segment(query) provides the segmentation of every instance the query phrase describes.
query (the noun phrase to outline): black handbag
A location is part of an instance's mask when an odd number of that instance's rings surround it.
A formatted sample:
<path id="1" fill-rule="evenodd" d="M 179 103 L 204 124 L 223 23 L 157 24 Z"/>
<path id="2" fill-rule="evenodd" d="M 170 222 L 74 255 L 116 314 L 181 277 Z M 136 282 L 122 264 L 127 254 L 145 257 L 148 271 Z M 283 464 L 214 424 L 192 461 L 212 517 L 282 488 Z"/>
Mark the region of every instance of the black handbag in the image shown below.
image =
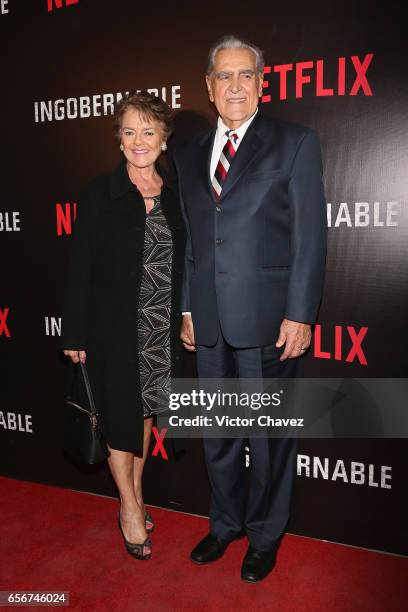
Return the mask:
<path id="1" fill-rule="evenodd" d="M 80 362 L 74 366 L 72 379 L 71 390 L 65 400 L 65 418 L 63 442 L 63 450 L 77 460 L 87 464 L 95 464 L 103 461 L 110 455 L 100 427 L 100 417 L 96 409 L 86 367 L 84 363 Z"/>

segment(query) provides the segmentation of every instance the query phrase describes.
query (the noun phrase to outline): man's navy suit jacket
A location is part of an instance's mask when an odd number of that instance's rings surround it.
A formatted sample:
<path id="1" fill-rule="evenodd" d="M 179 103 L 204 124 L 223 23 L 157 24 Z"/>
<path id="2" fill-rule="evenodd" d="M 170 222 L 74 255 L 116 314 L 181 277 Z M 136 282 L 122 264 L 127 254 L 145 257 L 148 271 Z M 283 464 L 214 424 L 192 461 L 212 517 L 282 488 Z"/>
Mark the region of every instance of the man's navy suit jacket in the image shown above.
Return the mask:
<path id="1" fill-rule="evenodd" d="M 315 322 L 323 288 L 327 230 L 326 205 L 322 180 L 322 165 L 319 141 L 315 131 L 302 126 L 275 120 L 258 112 L 246 132 L 233 160 L 218 203 L 211 192 L 210 163 L 215 133 L 215 129 L 176 152 L 174 157 L 179 176 L 181 200 L 188 231 L 182 298 L 182 311 L 192 311 L 196 344 L 215 345 L 220 327 L 227 342 L 237 348 L 257 347 L 276 343 L 279 333 L 279 328 L 283 318 L 311 324 Z"/>

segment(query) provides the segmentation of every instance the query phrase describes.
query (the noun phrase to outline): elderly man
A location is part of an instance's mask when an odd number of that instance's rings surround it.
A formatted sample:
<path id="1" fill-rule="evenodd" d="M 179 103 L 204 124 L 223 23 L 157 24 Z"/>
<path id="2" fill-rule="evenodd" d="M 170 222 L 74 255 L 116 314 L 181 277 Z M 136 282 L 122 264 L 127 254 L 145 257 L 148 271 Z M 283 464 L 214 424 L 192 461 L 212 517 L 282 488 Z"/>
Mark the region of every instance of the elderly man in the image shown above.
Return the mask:
<path id="1" fill-rule="evenodd" d="M 311 326 L 315 321 L 322 292 L 326 247 L 326 213 L 319 140 L 312 130 L 299 125 L 278 121 L 261 114 L 257 104 L 262 93 L 263 67 L 262 52 L 255 46 L 228 35 L 211 49 L 206 79 L 210 101 L 214 103 L 219 115 L 216 129 L 176 153 L 175 160 L 180 179 L 180 190 L 189 235 L 184 274 L 182 340 L 186 349 L 196 351 L 199 378 L 239 377 L 244 378 L 270 378 L 299 376 L 300 360 L 311 342 Z M 251 470 L 249 493 L 245 494 L 244 439 L 206 439 L 203 444 L 212 492 L 209 533 L 190 554 L 193 562 L 203 564 L 218 560 L 233 540 L 246 534 L 250 544 L 242 564 L 241 576 L 244 581 L 256 582 L 268 575 L 275 563 L 276 552 L 288 521 L 297 447 L 294 439 L 249 439 Z"/>

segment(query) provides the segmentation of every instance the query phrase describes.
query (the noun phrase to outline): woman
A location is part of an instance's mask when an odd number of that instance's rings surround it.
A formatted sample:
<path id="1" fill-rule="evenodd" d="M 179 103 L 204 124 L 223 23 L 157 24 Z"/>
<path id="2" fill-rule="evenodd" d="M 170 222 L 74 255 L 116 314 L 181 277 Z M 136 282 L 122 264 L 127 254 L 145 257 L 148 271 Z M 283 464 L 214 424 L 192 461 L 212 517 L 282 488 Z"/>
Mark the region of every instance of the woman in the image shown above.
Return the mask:
<path id="1" fill-rule="evenodd" d="M 115 115 L 115 131 L 124 159 L 111 175 L 96 177 L 85 189 L 78 205 L 63 313 L 61 347 L 74 363 L 81 361 L 86 362 L 96 405 L 101 415 L 102 430 L 110 451 L 109 466 L 119 491 L 120 501 L 119 524 L 128 552 L 137 559 L 150 559 L 152 547 L 148 533 L 154 529 L 151 517 L 145 511 L 142 490 L 142 475 L 151 436 L 152 416 L 163 409 L 170 378 L 177 376 L 181 348 L 179 340 L 180 315 L 179 309 L 185 238 L 184 227 L 176 189 L 157 161 L 167 146 L 166 142 L 172 130 L 171 110 L 162 100 L 146 92 L 131 92 L 118 106 Z"/>

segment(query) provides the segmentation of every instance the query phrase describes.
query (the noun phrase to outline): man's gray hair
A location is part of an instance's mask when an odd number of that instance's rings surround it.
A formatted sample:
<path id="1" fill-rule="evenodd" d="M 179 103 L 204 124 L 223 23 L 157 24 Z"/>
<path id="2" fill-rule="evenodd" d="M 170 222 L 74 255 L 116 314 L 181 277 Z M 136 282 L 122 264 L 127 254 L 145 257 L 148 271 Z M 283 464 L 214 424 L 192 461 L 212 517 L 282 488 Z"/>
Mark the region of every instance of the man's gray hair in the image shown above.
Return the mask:
<path id="1" fill-rule="evenodd" d="M 255 56 L 257 72 L 263 74 L 264 64 L 263 51 L 259 48 L 248 41 L 239 38 L 233 35 L 227 35 L 223 37 L 212 46 L 209 52 L 207 72 L 208 76 L 213 71 L 216 54 L 223 49 L 234 49 L 238 48 L 247 49 L 253 52 Z"/>

